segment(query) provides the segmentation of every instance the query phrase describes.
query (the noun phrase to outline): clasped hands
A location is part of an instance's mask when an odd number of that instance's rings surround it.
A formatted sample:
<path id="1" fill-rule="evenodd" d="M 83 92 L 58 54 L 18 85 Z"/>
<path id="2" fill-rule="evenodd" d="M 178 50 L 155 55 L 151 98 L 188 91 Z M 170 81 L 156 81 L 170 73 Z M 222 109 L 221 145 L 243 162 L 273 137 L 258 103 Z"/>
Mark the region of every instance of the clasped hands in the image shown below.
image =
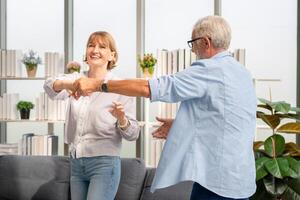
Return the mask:
<path id="1" fill-rule="evenodd" d="M 104 81 L 105 80 L 98 80 L 100 79 L 82 77 L 78 79 L 73 82 L 73 86 L 71 92 L 71 97 L 72 95 L 75 99 L 79 99 L 82 96 L 88 96 L 92 93 L 98 91 L 100 91 L 100 87 Z"/>

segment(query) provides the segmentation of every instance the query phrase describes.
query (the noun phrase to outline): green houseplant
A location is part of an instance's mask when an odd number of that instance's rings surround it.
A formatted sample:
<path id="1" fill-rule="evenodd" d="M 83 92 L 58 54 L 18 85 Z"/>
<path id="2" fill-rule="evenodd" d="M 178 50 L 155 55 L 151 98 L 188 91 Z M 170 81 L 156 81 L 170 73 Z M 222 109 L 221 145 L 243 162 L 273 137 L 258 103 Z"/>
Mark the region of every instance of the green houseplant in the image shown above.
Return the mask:
<path id="1" fill-rule="evenodd" d="M 26 101 L 19 101 L 17 104 L 17 108 L 20 112 L 21 119 L 29 119 L 30 117 L 30 110 L 34 108 L 34 104 L 32 102 Z"/>
<path id="2" fill-rule="evenodd" d="M 272 135 L 264 141 L 259 141 L 254 143 L 254 148 L 256 160 L 256 172 L 257 190 L 251 199 L 260 200 L 276 199 L 287 200 L 300 200 L 300 164 L 299 160 L 300 154 L 300 149 L 298 145 L 294 143 L 285 143 L 285 140 L 281 133 L 294 134 L 300 134 L 300 122 L 294 121 L 300 119 L 300 115 L 296 112 L 300 112 L 300 108 L 293 107 L 288 103 L 283 101 L 273 102 L 260 98 L 261 104 L 258 105 L 257 117 L 266 123 L 272 130 Z"/>
<path id="3" fill-rule="evenodd" d="M 26 69 L 28 77 L 35 77 L 38 64 L 41 64 L 42 62 L 41 58 L 39 57 L 37 53 L 32 50 L 29 50 L 29 52 L 24 54 L 22 61 L 22 62 L 26 67 Z"/>
<path id="4" fill-rule="evenodd" d="M 141 58 L 139 55 L 138 60 L 139 64 L 143 72 L 144 77 L 152 77 L 152 76 L 154 72 L 154 67 L 157 61 L 157 59 L 152 55 L 154 54 L 143 54 L 145 55 Z"/>

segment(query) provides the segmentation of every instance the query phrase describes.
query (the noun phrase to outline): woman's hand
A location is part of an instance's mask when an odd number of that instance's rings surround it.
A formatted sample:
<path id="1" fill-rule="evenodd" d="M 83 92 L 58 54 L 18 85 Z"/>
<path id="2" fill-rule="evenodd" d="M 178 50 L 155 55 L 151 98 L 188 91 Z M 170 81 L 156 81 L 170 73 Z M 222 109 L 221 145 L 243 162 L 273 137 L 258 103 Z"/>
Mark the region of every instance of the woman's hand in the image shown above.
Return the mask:
<path id="1" fill-rule="evenodd" d="M 108 111 L 116 118 L 117 118 L 118 121 L 120 126 L 123 127 L 124 127 L 128 124 L 128 120 L 125 115 L 124 106 L 119 102 L 113 102 L 112 108 Z"/>

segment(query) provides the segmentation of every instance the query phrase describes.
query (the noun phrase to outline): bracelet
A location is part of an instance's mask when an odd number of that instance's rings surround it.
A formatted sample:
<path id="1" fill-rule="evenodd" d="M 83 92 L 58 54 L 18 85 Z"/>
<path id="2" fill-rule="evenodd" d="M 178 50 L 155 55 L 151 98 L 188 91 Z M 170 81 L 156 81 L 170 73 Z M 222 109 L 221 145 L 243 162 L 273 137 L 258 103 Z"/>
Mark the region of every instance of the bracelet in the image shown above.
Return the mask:
<path id="1" fill-rule="evenodd" d="M 125 117 L 126 121 L 125 125 L 121 125 L 119 121 L 118 119 L 118 127 L 122 129 L 126 129 L 130 124 L 128 119 L 126 118 Z"/>

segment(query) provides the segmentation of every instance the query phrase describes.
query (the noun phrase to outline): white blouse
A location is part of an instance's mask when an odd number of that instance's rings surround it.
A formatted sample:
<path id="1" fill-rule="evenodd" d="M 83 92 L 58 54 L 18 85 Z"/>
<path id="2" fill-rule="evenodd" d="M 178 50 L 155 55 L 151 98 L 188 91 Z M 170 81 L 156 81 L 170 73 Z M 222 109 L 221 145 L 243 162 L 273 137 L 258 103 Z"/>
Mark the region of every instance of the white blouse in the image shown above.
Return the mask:
<path id="1" fill-rule="evenodd" d="M 67 74 L 54 78 L 50 78 L 45 81 L 44 89 L 51 99 L 65 99 L 69 98 L 69 101 L 66 115 L 65 134 L 65 143 L 70 144 L 70 152 L 75 158 L 107 155 L 110 156 L 119 156 L 122 142 L 122 138 L 131 141 L 138 139 L 140 129 L 137 121 L 134 117 L 134 112 L 135 108 L 134 103 L 134 98 L 122 95 L 110 93 L 94 92 L 89 96 L 81 97 L 77 100 L 69 96 L 69 93 L 65 89 L 57 93 L 53 89 L 54 80 L 75 80 L 85 75 L 74 72 L 76 73 Z M 117 120 L 109 111 L 113 104 L 113 100 L 123 104 L 126 116 L 129 120 L 130 126 L 123 130 L 118 126 Z M 109 71 L 104 79 L 106 80 L 119 79 L 110 72 Z"/>

